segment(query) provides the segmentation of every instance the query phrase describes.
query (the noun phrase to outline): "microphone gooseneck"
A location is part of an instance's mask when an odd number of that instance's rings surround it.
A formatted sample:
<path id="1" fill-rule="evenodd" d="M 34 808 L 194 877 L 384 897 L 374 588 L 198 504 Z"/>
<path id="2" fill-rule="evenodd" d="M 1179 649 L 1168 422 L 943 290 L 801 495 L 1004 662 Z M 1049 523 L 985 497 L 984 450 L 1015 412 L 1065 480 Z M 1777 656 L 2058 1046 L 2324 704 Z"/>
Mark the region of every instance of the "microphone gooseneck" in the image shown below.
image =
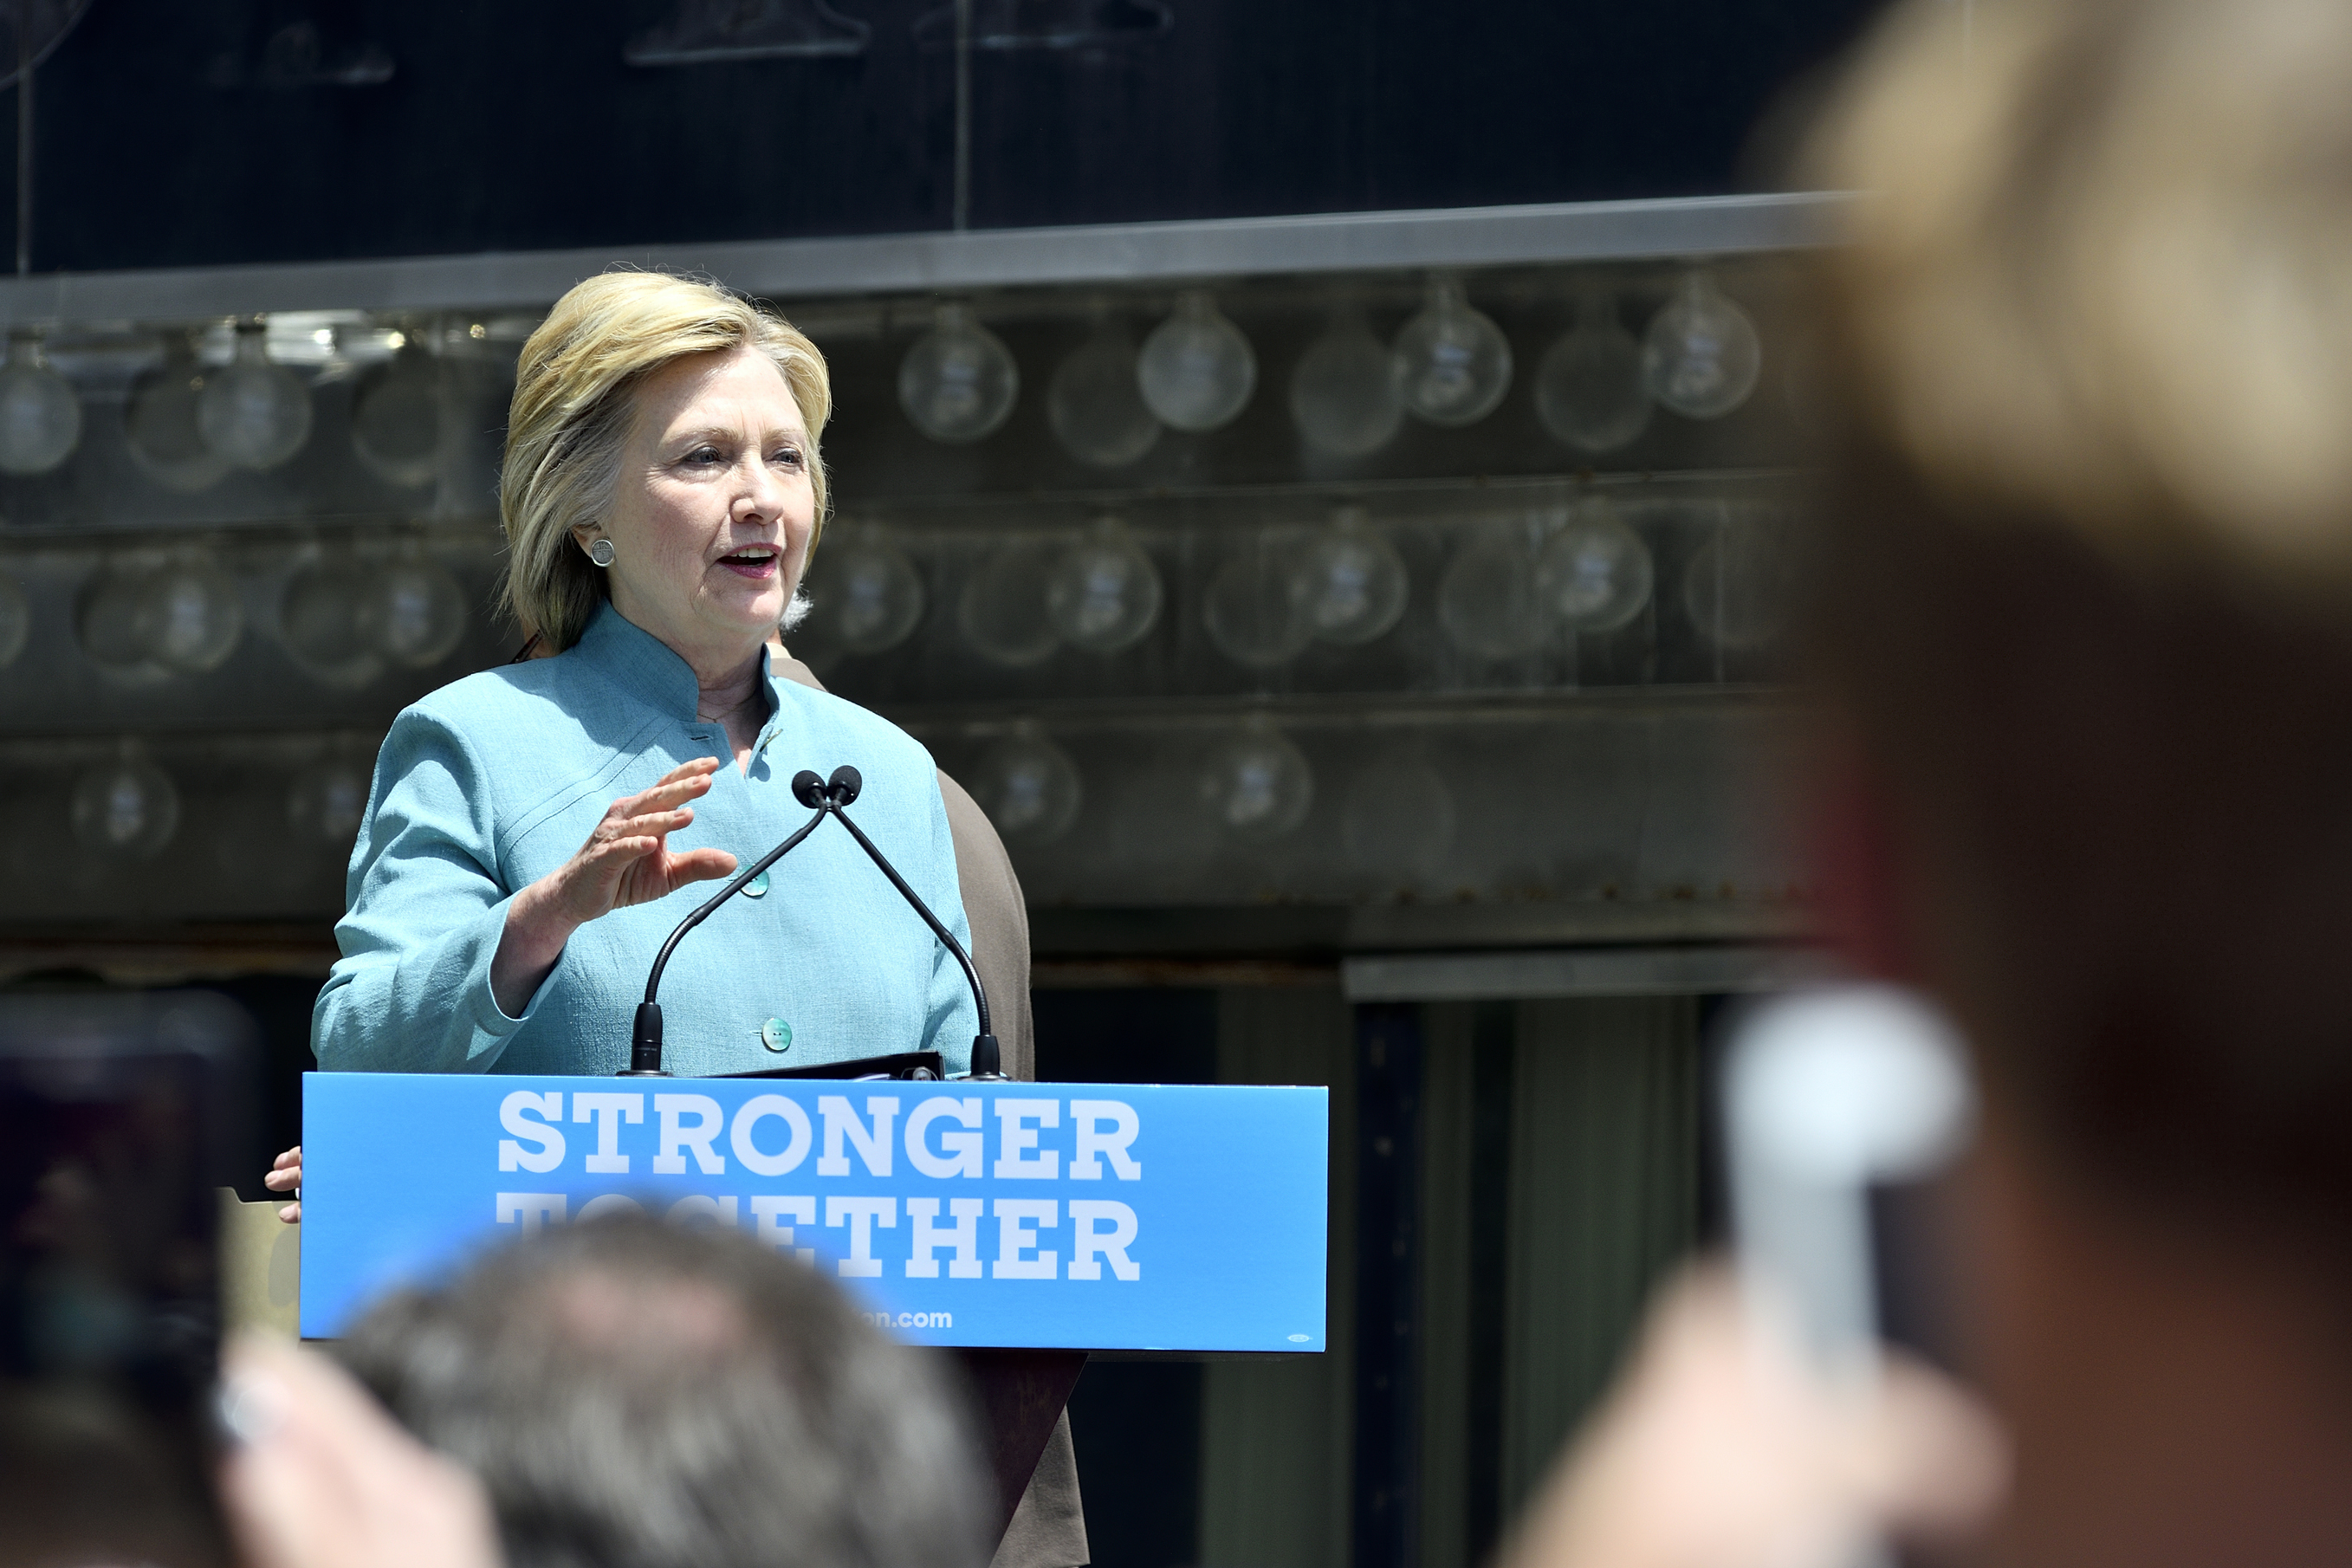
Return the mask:
<path id="1" fill-rule="evenodd" d="M 656 994 L 667 964 L 681 940 L 756 878 L 808 837 L 829 814 L 835 817 L 959 963 L 974 999 L 979 1029 L 971 1051 L 970 1079 L 983 1081 L 1003 1081 L 1001 1047 L 992 1032 L 990 1008 L 984 987 L 966 950 L 844 809 L 862 793 L 862 776 L 857 769 L 845 763 L 826 780 L 809 769 L 795 773 L 790 785 L 794 798 L 814 812 L 808 822 L 755 863 L 740 872 L 722 889 L 686 917 L 664 942 L 649 972 L 644 1001 L 637 1006 L 633 1029 L 630 1066 L 619 1077 L 663 1077 L 663 1019 Z"/>
<path id="2" fill-rule="evenodd" d="M 666 940 L 650 969 L 644 999 L 635 1011 L 633 1027 L 630 1067 L 617 1076 L 631 1077 L 668 1077 L 663 1067 L 663 1018 L 656 996 L 666 967 L 681 940 L 745 887 L 807 837 L 824 819 L 830 805 L 814 803 L 803 784 L 823 791 L 824 784 L 814 773 L 803 770 L 793 782 L 793 794 L 805 805 L 812 805 L 815 811 L 807 823 L 751 866 L 740 872 L 722 889 L 687 916 Z"/>
<path id="3" fill-rule="evenodd" d="M 802 793 L 801 779 L 814 777 L 805 773 L 795 779 L 795 794 L 807 805 L 819 798 L 925 922 L 961 965 L 975 1001 L 978 1028 L 971 1053 L 970 1078 L 984 1081 L 1003 1079 L 1001 1047 L 992 1032 L 990 1008 L 984 989 L 969 954 L 950 931 L 843 809 L 856 801 L 862 790 L 862 776 L 853 765 L 839 766 L 819 790 Z"/>

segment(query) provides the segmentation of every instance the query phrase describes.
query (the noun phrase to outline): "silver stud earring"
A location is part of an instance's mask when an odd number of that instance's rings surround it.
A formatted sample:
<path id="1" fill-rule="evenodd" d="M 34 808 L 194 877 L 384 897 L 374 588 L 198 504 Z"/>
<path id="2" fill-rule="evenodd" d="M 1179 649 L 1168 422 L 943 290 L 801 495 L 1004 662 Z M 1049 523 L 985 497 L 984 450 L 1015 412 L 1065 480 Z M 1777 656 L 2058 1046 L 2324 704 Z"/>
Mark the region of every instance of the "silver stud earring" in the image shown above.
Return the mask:
<path id="1" fill-rule="evenodd" d="M 614 548 L 609 538 L 598 538 L 593 542 L 588 550 L 589 558 L 598 568 L 610 568 L 615 557 Z"/>

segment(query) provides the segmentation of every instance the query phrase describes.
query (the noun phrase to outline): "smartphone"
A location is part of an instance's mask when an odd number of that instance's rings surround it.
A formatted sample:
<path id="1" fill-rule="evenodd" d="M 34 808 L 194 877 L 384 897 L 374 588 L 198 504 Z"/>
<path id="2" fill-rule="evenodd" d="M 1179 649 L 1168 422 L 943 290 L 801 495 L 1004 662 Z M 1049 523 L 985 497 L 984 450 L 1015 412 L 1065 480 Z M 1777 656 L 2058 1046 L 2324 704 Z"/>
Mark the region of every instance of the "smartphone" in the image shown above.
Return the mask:
<path id="1" fill-rule="evenodd" d="M 1973 1090 L 1957 1030 L 1933 1005 L 1915 993 L 1883 984 L 1848 984 L 1784 994 L 1748 1007 L 1733 1022 L 1723 1090 L 1736 1249 L 1741 1279 L 1759 1309 L 1784 1323 L 1802 1347 L 1827 1364 L 1872 1355 L 1882 1342 L 1894 1342 L 1938 1361 L 1950 1360 L 1949 1292 L 1941 1286 L 1937 1179 L 1962 1146 L 1973 1121 Z"/>
<path id="2" fill-rule="evenodd" d="M 221 1330 L 215 1229 L 218 1186 L 233 1184 L 235 1163 L 247 1150 L 257 1031 L 244 1009 L 216 993 L 91 993 L 0 994 L 0 1562 L 148 1562 L 163 1568 L 204 1568 L 230 1560 L 213 1499 L 213 1398 Z"/>

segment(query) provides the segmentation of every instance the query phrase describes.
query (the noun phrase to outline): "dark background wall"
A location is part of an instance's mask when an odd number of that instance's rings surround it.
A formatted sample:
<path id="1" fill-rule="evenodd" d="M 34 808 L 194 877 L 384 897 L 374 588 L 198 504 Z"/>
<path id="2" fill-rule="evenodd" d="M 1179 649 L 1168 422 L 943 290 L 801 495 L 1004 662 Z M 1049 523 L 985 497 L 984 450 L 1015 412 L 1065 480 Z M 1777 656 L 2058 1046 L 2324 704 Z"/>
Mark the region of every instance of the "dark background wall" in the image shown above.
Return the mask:
<path id="1" fill-rule="evenodd" d="M 936 0 L 837 0 L 839 11 L 872 25 L 863 58 L 640 68 L 623 63 L 626 41 L 670 17 L 676 0 L 489 0 L 473 4 L 344 0 L 99 0 L 37 76 L 33 268 L 74 270 L 946 228 L 952 205 L 952 56 L 918 47 L 914 26 Z M 1741 149 L 1775 95 L 1849 41 L 1872 0 L 1171 0 L 1172 30 L 1122 47 L 975 58 L 971 225 L 981 227 L 1722 193 L 1742 188 Z M 362 88 L 214 85 L 258 68 L 268 37 L 305 19 L 316 25 L 327 57 L 373 42 L 395 62 L 390 81 Z M 0 96 L 0 180 L 14 164 L 14 94 Z"/>

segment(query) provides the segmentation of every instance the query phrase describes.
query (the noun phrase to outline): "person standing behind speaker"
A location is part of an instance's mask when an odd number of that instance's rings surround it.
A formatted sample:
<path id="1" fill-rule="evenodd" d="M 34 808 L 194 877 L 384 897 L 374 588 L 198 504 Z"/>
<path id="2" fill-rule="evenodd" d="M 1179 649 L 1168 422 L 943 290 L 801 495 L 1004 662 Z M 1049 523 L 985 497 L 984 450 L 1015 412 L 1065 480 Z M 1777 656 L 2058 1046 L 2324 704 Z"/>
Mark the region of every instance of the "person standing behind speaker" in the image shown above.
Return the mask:
<path id="1" fill-rule="evenodd" d="M 709 284 L 650 272 L 593 277 L 566 294 L 521 351 L 499 492 L 510 560 L 504 597 L 518 625 L 554 655 L 471 676 L 431 694 L 399 715 L 383 744 L 350 869 L 339 960 L 314 1011 L 312 1047 L 322 1068 L 607 1075 L 627 1065 L 632 1012 L 662 938 L 704 895 L 691 884 L 726 876 L 806 820 L 788 784 L 795 771 L 855 764 L 866 777 L 859 822 L 961 941 L 970 941 L 946 813 L 929 754 L 887 720 L 770 672 L 764 643 L 787 615 L 825 510 L 818 443 L 832 401 L 824 359 L 790 324 Z M 666 978 L 668 1067 L 703 1076 L 933 1047 L 962 1071 L 977 1024 L 958 965 L 845 834 L 816 835 L 681 945 Z"/>
<path id="2" fill-rule="evenodd" d="M 958 874 L 972 930 L 970 953 L 989 997 L 1006 1075 L 1018 1080 L 1035 1078 L 1034 1016 L 1030 1003 L 1030 941 L 1024 895 L 1001 837 L 978 803 L 942 771 L 937 777 L 951 831 Z M 1073 1442 L 1066 1410 L 1060 1411 L 1025 1482 L 1000 1474 L 1001 1485 L 1022 1488 L 994 1559 L 994 1568 L 1080 1568 L 1091 1560 Z M 1074 1383 L 1086 1359 L 1081 1352 L 1037 1352 L 997 1356 L 967 1369 L 987 1393 L 1005 1393 L 1013 1409 L 1034 1408 L 1042 1395 L 1059 1403 Z M 772 670 L 785 679 L 822 691 L 818 678 L 779 642 L 772 644 Z M 1019 1466 L 1023 1457 L 1008 1450 L 1001 1436 L 994 1456 L 1000 1466 Z"/>

